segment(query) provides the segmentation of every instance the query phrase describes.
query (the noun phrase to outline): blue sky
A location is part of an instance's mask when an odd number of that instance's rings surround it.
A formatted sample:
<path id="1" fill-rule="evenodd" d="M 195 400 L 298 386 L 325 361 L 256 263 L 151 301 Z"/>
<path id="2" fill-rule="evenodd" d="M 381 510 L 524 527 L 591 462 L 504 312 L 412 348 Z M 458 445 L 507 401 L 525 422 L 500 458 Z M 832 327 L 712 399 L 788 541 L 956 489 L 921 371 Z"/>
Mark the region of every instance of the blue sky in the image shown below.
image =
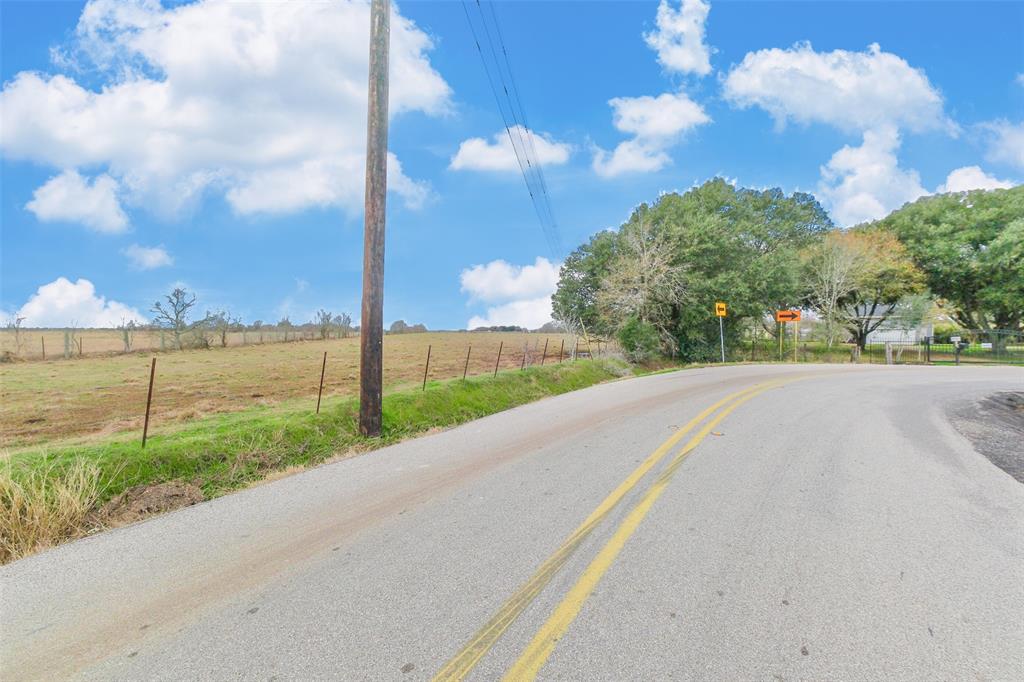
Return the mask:
<path id="1" fill-rule="evenodd" d="M 0 2 L 2 227 L 0 310 L 32 325 L 107 325 L 145 314 L 156 298 L 179 283 L 197 292 L 201 309 L 228 309 L 246 319 L 307 321 L 318 307 L 358 314 L 361 255 L 367 13 L 364 3 L 120 3 Z M 719 175 L 745 186 L 814 192 L 841 226 L 876 217 L 926 193 L 1015 185 L 1024 180 L 1024 2 L 710 2 L 498 2 L 495 10 L 541 159 L 562 241 L 570 249 L 600 229 L 618 226 L 636 204 Z M 392 40 L 391 188 L 388 209 L 385 317 L 446 329 L 488 323 L 538 325 L 545 319 L 561 253 L 551 253 L 503 135 L 502 124 L 460 2 L 407 2 L 396 4 Z"/>

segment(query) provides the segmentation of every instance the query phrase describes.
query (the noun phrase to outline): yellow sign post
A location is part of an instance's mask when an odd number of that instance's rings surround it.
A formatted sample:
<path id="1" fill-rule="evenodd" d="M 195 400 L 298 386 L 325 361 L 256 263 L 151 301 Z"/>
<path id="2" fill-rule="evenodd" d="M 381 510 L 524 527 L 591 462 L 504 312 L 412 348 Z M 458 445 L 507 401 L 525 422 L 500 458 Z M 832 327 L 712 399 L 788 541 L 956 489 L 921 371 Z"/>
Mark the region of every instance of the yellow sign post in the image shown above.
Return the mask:
<path id="1" fill-rule="evenodd" d="M 724 341 L 724 330 L 723 319 L 727 313 L 727 307 L 725 302 L 720 301 L 715 303 L 715 313 L 719 320 L 720 326 L 720 337 L 721 359 L 723 363 L 725 362 Z"/>

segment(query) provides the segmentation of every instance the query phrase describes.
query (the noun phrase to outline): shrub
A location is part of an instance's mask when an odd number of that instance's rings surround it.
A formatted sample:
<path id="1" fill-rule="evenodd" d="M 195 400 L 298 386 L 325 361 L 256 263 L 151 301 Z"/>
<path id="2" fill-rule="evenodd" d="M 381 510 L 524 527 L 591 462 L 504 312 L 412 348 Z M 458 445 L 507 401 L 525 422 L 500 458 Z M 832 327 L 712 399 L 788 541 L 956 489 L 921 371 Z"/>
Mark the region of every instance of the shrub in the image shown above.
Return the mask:
<path id="1" fill-rule="evenodd" d="M 53 465 L 28 471 L 24 476 L 14 477 L 9 467 L 0 471 L 0 565 L 86 533 L 88 514 L 93 508 L 100 494 L 98 466 L 79 461 L 60 472 Z"/>
<path id="2" fill-rule="evenodd" d="M 935 325 L 933 332 L 934 342 L 945 344 L 951 343 L 951 337 L 959 335 L 962 336 L 962 330 L 958 327 L 954 325 Z"/>
<path id="3" fill-rule="evenodd" d="M 654 326 L 648 323 L 631 316 L 618 332 L 618 340 L 626 356 L 633 362 L 644 362 L 659 355 L 660 344 L 658 332 Z"/>

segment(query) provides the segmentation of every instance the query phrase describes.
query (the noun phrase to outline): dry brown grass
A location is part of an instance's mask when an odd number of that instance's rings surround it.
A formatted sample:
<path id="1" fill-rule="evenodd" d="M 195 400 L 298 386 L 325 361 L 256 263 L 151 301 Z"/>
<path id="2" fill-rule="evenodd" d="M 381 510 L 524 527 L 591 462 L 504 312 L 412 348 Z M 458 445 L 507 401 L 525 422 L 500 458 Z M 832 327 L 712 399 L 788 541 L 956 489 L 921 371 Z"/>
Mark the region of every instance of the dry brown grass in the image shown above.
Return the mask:
<path id="1" fill-rule="evenodd" d="M 15 481 L 7 469 L 0 469 L 0 565 L 42 550 L 83 534 L 87 531 L 87 519 L 101 493 L 98 482 L 100 471 L 94 464 L 77 462 L 64 471 L 57 472 L 52 469 L 38 469 L 22 480 Z"/>
<path id="2" fill-rule="evenodd" d="M 315 404 L 323 353 L 328 352 L 324 399 L 353 396 L 358 389 L 359 338 L 345 338 L 158 353 L 151 430 L 173 429 L 197 418 L 269 405 L 279 409 L 311 409 Z M 0 364 L 0 445 L 12 450 L 69 440 L 91 440 L 141 430 L 151 355 L 140 353 L 88 357 L 80 358 Z M 420 383 L 428 345 L 432 347 L 430 379 L 461 378 L 468 346 L 472 344 L 469 375 L 493 372 L 499 344 L 503 344 L 501 369 L 521 367 L 524 345 L 529 344 L 531 363 L 540 362 L 545 339 L 549 342 L 548 362 L 556 360 L 560 343 L 565 337 L 567 354 L 573 337 L 550 334 L 463 332 L 434 332 L 386 336 L 384 344 L 384 380 L 386 392 Z M 95 331 L 96 336 L 113 332 Z"/>

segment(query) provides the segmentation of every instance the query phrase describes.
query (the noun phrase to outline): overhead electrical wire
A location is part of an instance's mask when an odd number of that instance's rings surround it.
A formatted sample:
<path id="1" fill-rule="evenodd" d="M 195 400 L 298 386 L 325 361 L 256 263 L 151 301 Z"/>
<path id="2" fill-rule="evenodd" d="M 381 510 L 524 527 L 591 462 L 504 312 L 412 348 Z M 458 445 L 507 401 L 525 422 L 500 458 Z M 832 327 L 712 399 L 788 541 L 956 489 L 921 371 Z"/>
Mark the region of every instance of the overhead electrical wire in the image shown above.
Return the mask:
<path id="1" fill-rule="evenodd" d="M 510 62 L 493 4 L 489 3 L 489 12 L 485 13 L 481 0 L 472 0 L 477 12 L 469 10 L 470 0 L 462 0 L 463 9 L 507 134 L 551 254 L 557 260 L 561 259 L 563 252 L 559 231 L 552 207 L 550 197 L 533 137 L 512 71 Z M 486 48 L 481 43 L 481 34 Z"/>

